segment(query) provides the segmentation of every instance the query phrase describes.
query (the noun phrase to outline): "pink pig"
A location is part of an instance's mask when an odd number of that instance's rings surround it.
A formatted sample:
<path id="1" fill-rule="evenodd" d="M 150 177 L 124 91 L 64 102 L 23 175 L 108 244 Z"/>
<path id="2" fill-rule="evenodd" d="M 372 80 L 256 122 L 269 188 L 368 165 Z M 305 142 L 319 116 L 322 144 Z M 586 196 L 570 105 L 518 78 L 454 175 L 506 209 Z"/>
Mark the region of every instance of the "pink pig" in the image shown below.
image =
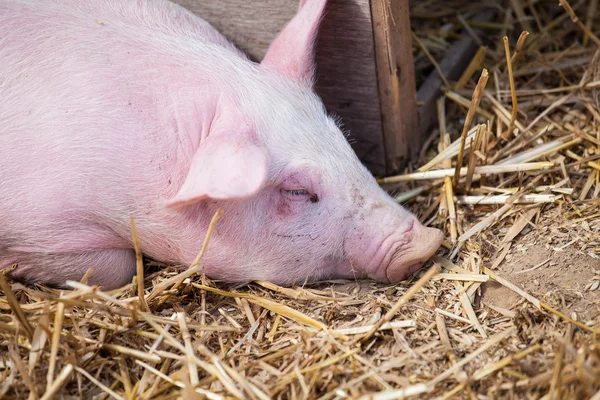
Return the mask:
<path id="1" fill-rule="evenodd" d="M 179 6 L 165 0 L 0 0 L 0 269 L 18 263 L 13 277 L 61 285 L 67 280 L 79 280 L 90 267 L 94 269 L 89 282 L 110 289 L 129 283 L 136 272 L 129 217 L 135 218 L 144 254 L 166 263 L 191 264 L 199 250 L 212 216 L 221 207 L 225 213 L 218 223 L 203 261 L 208 277 L 233 282 L 269 280 L 283 285 L 328 278 L 364 278 L 396 282 L 415 272 L 440 246 L 442 232 L 425 227 L 390 198 L 362 165 L 313 90 L 313 45 L 326 0 L 302 0 L 297 14 L 274 41 L 261 64 L 253 63 L 210 25 Z"/>

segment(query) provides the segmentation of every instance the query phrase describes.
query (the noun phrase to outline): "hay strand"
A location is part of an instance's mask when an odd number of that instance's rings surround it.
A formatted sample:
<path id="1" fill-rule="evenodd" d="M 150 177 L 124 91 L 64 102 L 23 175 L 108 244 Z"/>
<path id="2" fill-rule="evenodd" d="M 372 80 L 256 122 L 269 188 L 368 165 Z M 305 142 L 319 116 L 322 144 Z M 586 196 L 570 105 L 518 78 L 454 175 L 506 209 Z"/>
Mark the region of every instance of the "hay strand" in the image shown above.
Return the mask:
<path id="1" fill-rule="evenodd" d="M 284 286 L 264 281 L 233 284 L 211 281 L 204 273 L 203 261 L 222 210 L 215 214 L 190 268 L 184 271 L 142 259 L 134 220 L 130 221 L 138 274 L 131 284 L 108 292 L 88 284 L 94 264 L 79 282 L 67 281 L 68 289 L 15 281 L 17 264 L 0 276 L 0 398 L 35 398 L 254 399 L 436 398 L 600 398 L 600 319 L 595 311 L 600 301 L 600 111 L 600 52 L 595 42 L 600 24 L 597 0 L 563 2 L 563 6 L 547 1 L 510 2 L 489 12 L 490 4 L 427 0 L 411 3 L 412 32 L 420 39 L 413 48 L 418 85 L 427 78 L 465 36 L 474 44 L 467 58 L 461 61 L 466 70 L 450 72 L 437 104 L 438 125 L 420 154 L 420 161 L 379 181 L 426 226 L 441 229 L 445 236 L 441 247 L 420 274 L 394 284 L 361 279 L 329 280 Z M 486 71 L 489 85 L 485 85 L 476 71 Z M 490 14 L 485 23 L 477 15 Z M 321 227 L 329 232 L 327 218 Z M 304 251 L 320 253 L 309 246 Z"/>

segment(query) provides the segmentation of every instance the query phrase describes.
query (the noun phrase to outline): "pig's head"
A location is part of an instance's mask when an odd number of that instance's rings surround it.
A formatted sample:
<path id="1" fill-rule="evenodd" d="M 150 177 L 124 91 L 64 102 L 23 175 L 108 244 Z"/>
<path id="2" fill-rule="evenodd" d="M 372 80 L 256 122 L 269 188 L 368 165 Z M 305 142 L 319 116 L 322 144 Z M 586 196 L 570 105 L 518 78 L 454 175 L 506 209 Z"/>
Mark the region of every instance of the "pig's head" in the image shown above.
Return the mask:
<path id="1" fill-rule="evenodd" d="M 400 206 L 378 186 L 373 177 L 360 162 L 336 124 L 327 114 L 322 103 L 313 91 L 313 45 L 325 0 L 304 0 L 294 18 L 272 44 L 261 64 L 246 72 L 253 85 L 237 85 L 234 99 L 221 109 L 194 157 L 188 175 L 179 192 L 169 203 L 173 206 L 187 207 L 189 212 L 213 212 L 220 207 L 225 213 L 215 229 L 205 260 L 208 276 L 231 281 L 268 280 L 283 284 L 329 278 L 355 278 L 368 277 L 381 281 L 397 282 L 415 272 L 439 247 L 443 235 L 438 230 L 424 227 L 416 218 Z M 188 260 L 195 255 L 196 247 L 185 256 Z"/>

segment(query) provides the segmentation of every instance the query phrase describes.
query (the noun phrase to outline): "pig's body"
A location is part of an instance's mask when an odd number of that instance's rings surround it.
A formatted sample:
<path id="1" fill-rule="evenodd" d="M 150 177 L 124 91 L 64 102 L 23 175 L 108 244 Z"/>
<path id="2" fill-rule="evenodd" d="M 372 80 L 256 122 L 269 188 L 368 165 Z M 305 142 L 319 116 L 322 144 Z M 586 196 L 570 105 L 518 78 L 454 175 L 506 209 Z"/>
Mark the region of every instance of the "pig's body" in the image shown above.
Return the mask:
<path id="1" fill-rule="evenodd" d="M 311 90 L 311 46 L 324 2 L 310 0 L 278 39 L 261 65 L 252 63 L 210 25 L 168 1 L 96 0 L 0 0 L 0 269 L 18 263 L 14 276 L 57 284 L 69 279 L 80 279 L 89 267 L 95 269 L 90 281 L 109 288 L 128 283 L 136 272 L 128 217 L 135 217 L 144 253 L 167 263 L 190 264 L 199 250 L 210 219 L 219 206 L 224 211 L 204 260 L 209 277 L 232 281 L 266 279 L 284 284 L 327 277 L 368 277 L 398 281 L 439 246 L 439 234 L 431 229 L 429 238 L 418 222 L 383 193 L 360 163 Z"/>

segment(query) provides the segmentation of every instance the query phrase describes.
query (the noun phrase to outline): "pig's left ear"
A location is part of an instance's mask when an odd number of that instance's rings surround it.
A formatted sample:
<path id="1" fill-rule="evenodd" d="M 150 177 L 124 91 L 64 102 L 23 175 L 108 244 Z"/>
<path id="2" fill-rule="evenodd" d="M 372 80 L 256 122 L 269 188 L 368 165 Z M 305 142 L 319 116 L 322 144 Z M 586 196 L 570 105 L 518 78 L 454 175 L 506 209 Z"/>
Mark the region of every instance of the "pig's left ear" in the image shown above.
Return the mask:
<path id="1" fill-rule="evenodd" d="M 325 8 L 326 0 L 301 0 L 297 14 L 288 24 L 271 44 L 261 64 L 262 66 L 273 69 L 297 82 L 311 86 L 314 81 L 314 50 L 318 28 Z"/>
<path id="2" fill-rule="evenodd" d="M 196 202 L 205 198 L 218 199 L 237 199 L 249 197 L 257 192 L 262 186 L 265 180 L 267 172 L 267 157 L 265 151 L 244 135 L 232 134 L 221 134 L 207 137 L 201 144 L 194 156 L 187 176 L 181 188 L 174 198 L 167 203 L 168 207 L 179 206 Z"/>

